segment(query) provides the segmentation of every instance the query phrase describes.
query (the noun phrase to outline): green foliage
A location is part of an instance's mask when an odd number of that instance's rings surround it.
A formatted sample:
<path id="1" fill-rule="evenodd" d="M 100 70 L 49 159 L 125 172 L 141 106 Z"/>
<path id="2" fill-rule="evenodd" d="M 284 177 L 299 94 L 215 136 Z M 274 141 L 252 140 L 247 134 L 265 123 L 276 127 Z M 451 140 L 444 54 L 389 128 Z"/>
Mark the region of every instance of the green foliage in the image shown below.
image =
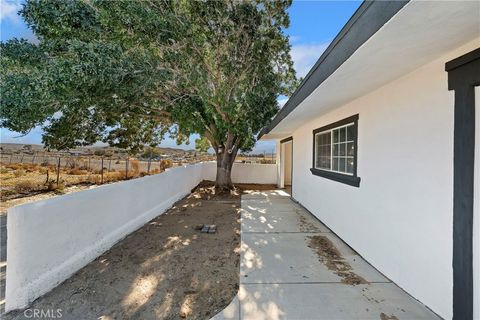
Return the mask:
<path id="1" fill-rule="evenodd" d="M 149 159 L 161 156 L 160 155 L 160 152 L 156 149 L 152 147 L 147 147 L 142 154 L 142 157 L 148 159 Z"/>
<path id="2" fill-rule="evenodd" d="M 208 150 L 211 146 L 210 141 L 204 137 L 202 137 L 195 140 L 195 149 L 201 152 L 207 152 Z"/>
<path id="3" fill-rule="evenodd" d="M 280 95 L 289 95 L 296 84 L 288 39 L 282 30 L 290 24 L 287 12 L 291 0 L 223 1 L 121 1 L 93 0 L 86 1 L 27 0 L 20 13 L 40 41 L 38 45 L 15 39 L 0 44 L 0 125 L 24 134 L 36 126 L 42 126 L 44 131 L 43 142 L 52 149 L 65 149 L 101 141 L 136 153 L 146 145 L 157 145 L 166 134 L 176 138 L 178 142 L 185 142 L 192 133 L 199 133 L 202 137 L 200 147 L 212 146 L 216 151 L 227 150 L 235 157 L 239 149 L 248 150 L 255 144 L 255 135 L 278 110 L 276 99 Z"/>
<path id="4" fill-rule="evenodd" d="M 106 155 L 106 151 L 103 149 L 97 149 L 99 150 L 95 150 L 94 153 L 95 156 L 104 156 Z"/>

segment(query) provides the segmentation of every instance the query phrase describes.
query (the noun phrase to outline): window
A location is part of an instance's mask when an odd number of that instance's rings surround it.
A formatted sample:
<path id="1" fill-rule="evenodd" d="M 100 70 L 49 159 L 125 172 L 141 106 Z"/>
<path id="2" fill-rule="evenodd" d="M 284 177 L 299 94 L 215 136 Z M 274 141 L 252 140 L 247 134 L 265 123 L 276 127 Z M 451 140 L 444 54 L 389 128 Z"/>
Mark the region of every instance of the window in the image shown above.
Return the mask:
<path id="1" fill-rule="evenodd" d="M 358 115 L 341 120 L 313 131 L 313 163 L 311 171 L 313 174 L 358 187 L 361 179 L 357 175 L 357 137 Z"/>

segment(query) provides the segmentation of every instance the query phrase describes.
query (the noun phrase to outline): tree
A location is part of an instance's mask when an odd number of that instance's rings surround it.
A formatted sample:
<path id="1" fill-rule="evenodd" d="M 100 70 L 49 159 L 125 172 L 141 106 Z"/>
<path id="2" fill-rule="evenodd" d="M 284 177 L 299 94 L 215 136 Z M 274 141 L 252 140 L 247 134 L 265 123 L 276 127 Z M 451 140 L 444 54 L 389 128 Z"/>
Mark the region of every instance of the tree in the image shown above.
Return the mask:
<path id="1" fill-rule="evenodd" d="M 207 138 L 203 137 L 201 137 L 195 140 L 195 149 L 201 152 L 207 152 L 210 148 L 211 147 L 210 142 Z"/>
<path id="2" fill-rule="evenodd" d="M 104 149 L 98 149 L 94 151 L 94 155 L 97 156 L 105 156 L 106 152 Z"/>
<path id="3" fill-rule="evenodd" d="M 287 10 L 291 1 L 258 0 L 254 1 L 119 1 L 94 0 L 85 1 L 28 0 L 20 13 L 41 42 L 37 45 L 15 39 L 1 44 L 0 107 L 0 124 L 12 130 L 25 133 L 35 126 L 41 125 L 44 131 L 43 142 L 48 148 L 63 149 L 102 141 L 137 153 L 145 145 L 157 145 L 166 133 L 180 142 L 187 141 L 190 134 L 197 133 L 207 140 L 215 151 L 217 160 L 216 186 L 222 189 L 233 188 L 230 176 L 233 163 L 239 150 L 248 151 L 254 146 L 256 133 L 267 124 L 278 109 L 277 101 L 278 95 L 289 95 L 296 84 L 288 39 L 283 31 L 289 24 Z"/>
<path id="4" fill-rule="evenodd" d="M 160 156 L 160 152 L 156 149 L 153 147 L 149 147 L 145 149 L 141 156 L 142 156 L 142 158 L 150 159 L 155 158 Z"/>

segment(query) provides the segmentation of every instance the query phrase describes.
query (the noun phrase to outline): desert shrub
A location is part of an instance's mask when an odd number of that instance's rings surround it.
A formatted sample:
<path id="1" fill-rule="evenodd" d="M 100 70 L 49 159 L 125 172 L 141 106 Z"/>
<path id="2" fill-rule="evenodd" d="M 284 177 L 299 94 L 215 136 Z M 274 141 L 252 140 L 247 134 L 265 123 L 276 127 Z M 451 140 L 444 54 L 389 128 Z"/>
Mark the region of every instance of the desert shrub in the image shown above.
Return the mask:
<path id="1" fill-rule="evenodd" d="M 73 168 L 75 169 L 71 169 L 67 171 L 68 174 L 73 175 L 86 175 L 87 173 L 87 171 L 86 170 L 82 170 L 78 168 Z"/>
<path id="2" fill-rule="evenodd" d="M 131 160 L 130 163 L 131 173 L 134 175 L 138 175 L 140 171 L 140 164 L 138 160 Z"/>
<path id="3" fill-rule="evenodd" d="M 113 182 L 118 181 L 123 179 L 125 175 L 120 172 L 108 172 L 108 173 L 104 175 L 104 181 L 107 182 Z"/>
<path id="4" fill-rule="evenodd" d="M 60 180 L 58 184 L 53 180 L 49 180 L 47 184 L 47 189 L 50 191 L 63 191 L 65 187 L 65 185 L 64 181 Z"/>
<path id="5" fill-rule="evenodd" d="M 10 171 L 6 168 L 1 168 L 0 170 L 0 174 L 5 174 L 9 172 Z"/>
<path id="6" fill-rule="evenodd" d="M 39 171 L 40 174 L 46 174 L 48 170 L 48 168 L 42 167 L 40 167 L 38 171 Z"/>
<path id="7" fill-rule="evenodd" d="M 17 169 L 19 170 L 15 170 L 13 173 L 16 178 L 24 176 L 26 173 L 26 171 L 22 169 Z"/>
<path id="8" fill-rule="evenodd" d="M 97 150 L 95 150 L 94 153 L 94 155 L 99 156 L 104 156 L 106 154 L 105 150 L 101 149 Z"/>
<path id="9" fill-rule="evenodd" d="M 165 171 L 164 170 L 173 166 L 173 164 L 172 160 L 168 159 L 163 159 L 162 161 L 161 159 L 160 165 L 161 171 Z"/>
<path id="10" fill-rule="evenodd" d="M 260 162 L 262 164 L 274 164 L 274 161 L 270 159 L 261 159 Z"/>
<path id="11" fill-rule="evenodd" d="M 49 161 L 47 160 L 43 161 L 42 160 L 41 166 L 45 167 L 49 166 Z"/>
<path id="12" fill-rule="evenodd" d="M 5 165 L 7 166 L 5 167 L 13 170 L 18 170 L 22 168 L 23 168 L 21 164 L 14 163 L 12 164 Z"/>
<path id="13" fill-rule="evenodd" d="M 24 193 L 31 192 L 37 190 L 40 186 L 36 182 L 29 180 L 22 180 L 24 181 L 20 181 L 15 185 L 14 190 L 18 193 Z"/>
<path id="14" fill-rule="evenodd" d="M 39 169 L 38 165 L 34 164 L 25 164 L 24 169 L 25 167 L 26 172 L 32 173 L 33 172 L 37 172 Z"/>
<path id="15" fill-rule="evenodd" d="M 14 195 L 16 195 L 16 190 L 12 189 L 2 189 L 4 190 L 0 190 L 0 199 L 4 199 L 2 198 L 7 197 Z"/>

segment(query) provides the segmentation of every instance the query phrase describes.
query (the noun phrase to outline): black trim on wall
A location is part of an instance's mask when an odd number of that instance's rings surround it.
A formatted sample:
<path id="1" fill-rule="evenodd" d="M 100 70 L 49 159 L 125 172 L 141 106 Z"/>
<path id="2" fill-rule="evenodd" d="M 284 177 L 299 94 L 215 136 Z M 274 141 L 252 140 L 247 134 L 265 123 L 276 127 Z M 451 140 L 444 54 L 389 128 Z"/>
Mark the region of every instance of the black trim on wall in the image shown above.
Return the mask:
<path id="1" fill-rule="evenodd" d="M 294 139 L 293 138 L 291 135 L 290 137 L 288 137 L 284 139 L 280 140 L 280 143 L 285 143 Z"/>
<path id="2" fill-rule="evenodd" d="M 315 175 L 356 187 L 359 187 L 361 178 L 357 176 L 358 154 L 358 125 L 359 115 L 357 114 L 344 119 L 343 119 L 322 127 L 313 130 L 312 167 L 310 170 L 313 175 Z M 355 134 L 354 143 L 354 162 L 353 175 L 349 175 L 315 168 L 315 134 L 335 128 L 350 123 L 354 123 Z"/>
<path id="3" fill-rule="evenodd" d="M 263 128 L 258 135 L 257 139 L 268 133 L 274 128 L 323 82 L 335 71 L 362 45 L 407 4 L 409 0 L 400 0 L 398 1 L 364 1 L 337 35 L 320 57 L 282 109 L 278 112 L 269 125 Z"/>
<path id="4" fill-rule="evenodd" d="M 453 320 L 473 319 L 473 310 L 474 306 L 473 295 L 473 225 L 474 191 L 475 140 L 475 94 L 474 87 L 480 85 L 480 48 L 446 63 L 445 68 L 448 73 L 448 90 L 455 90 L 454 115 L 454 171 L 453 200 L 454 204 L 453 213 Z"/>
<path id="5" fill-rule="evenodd" d="M 280 141 L 280 144 L 286 143 L 291 141 L 292 142 L 291 157 L 291 184 L 290 186 L 291 190 L 291 194 L 290 196 L 292 199 L 293 195 L 293 177 L 294 173 L 293 168 L 294 168 L 293 163 L 293 158 L 294 152 L 293 148 L 294 148 L 293 140 L 293 136 L 290 136 Z M 281 149 L 280 151 L 280 156 L 281 154 Z M 282 161 L 281 157 L 280 160 L 281 161 Z M 285 187 L 285 184 L 284 185 Z"/>

